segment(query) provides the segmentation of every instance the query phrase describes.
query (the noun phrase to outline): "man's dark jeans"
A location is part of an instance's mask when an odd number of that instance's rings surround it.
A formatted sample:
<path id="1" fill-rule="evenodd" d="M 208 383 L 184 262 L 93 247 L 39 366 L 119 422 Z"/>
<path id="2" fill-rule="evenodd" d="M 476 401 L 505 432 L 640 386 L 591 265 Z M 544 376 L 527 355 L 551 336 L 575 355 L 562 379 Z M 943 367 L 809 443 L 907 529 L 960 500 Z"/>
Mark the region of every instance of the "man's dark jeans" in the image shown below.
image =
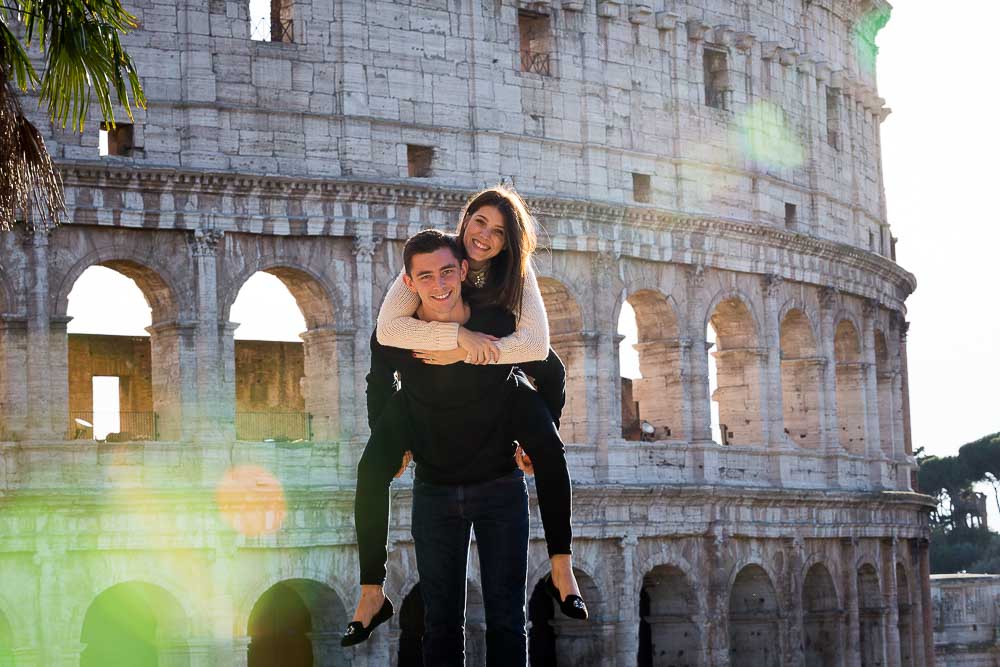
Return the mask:
<path id="1" fill-rule="evenodd" d="M 471 530 L 475 530 L 480 563 L 486 621 L 487 666 L 517 667 L 526 665 L 525 597 L 528 535 L 528 500 L 523 474 L 518 470 L 495 480 L 474 485 L 444 486 L 414 481 L 412 527 L 421 591 L 425 607 L 424 665 L 438 667 L 464 666 L 464 632 L 468 558 Z"/>

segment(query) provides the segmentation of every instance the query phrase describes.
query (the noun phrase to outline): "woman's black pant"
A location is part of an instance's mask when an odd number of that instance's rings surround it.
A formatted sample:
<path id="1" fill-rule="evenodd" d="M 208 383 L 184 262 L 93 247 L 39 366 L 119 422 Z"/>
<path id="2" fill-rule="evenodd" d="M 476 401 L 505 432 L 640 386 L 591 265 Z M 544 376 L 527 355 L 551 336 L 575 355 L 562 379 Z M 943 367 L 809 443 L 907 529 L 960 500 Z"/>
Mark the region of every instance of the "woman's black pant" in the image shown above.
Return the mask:
<path id="1" fill-rule="evenodd" d="M 388 402 L 374 429 L 359 463 L 355 505 L 355 518 L 360 564 L 360 583 L 381 585 L 385 579 L 386 548 L 389 520 L 389 486 L 400 466 L 404 451 L 410 449 L 408 407 L 404 396 L 398 391 Z M 548 409 L 539 394 L 528 386 L 518 383 L 518 387 L 509 393 L 505 422 L 513 456 L 513 441 L 517 442 L 532 460 L 538 503 L 549 555 L 571 554 L 571 536 L 572 494 L 564 447 Z"/>

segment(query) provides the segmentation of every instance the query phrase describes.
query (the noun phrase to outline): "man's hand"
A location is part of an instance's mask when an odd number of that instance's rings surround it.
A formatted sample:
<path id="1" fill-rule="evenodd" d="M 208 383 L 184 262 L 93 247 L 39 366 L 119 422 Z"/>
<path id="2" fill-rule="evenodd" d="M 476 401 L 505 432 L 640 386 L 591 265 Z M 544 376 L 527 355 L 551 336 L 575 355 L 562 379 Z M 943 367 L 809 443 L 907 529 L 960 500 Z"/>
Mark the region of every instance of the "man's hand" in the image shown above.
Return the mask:
<path id="1" fill-rule="evenodd" d="M 412 460 L 412 454 L 410 450 L 406 450 L 402 459 L 401 466 L 397 473 L 395 473 L 394 477 L 397 478 L 401 477 L 404 473 Z"/>
<path id="2" fill-rule="evenodd" d="M 438 351 L 414 350 L 413 356 L 427 364 L 436 365 L 448 365 L 466 361 L 468 354 L 463 348 L 459 347 L 452 350 Z"/>
<path id="3" fill-rule="evenodd" d="M 530 458 L 522 449 L 519 444 L 515 451 L 515 460 L 518 466 L 526 475 L 533 476 L 534 474 L 534 468 Z"/>
<path id="4" fill-rule="evenodd" d="M 491 363 L 495 363 L 499 360 L 500 352 L 495 343 L 498 339 L 490 335 L 468 330 L 464 327 L 460 327 L 458 333 L 458 346 L 467 352 L 468 358 L 464 360 L 468 363 L 480 365 Z"/>

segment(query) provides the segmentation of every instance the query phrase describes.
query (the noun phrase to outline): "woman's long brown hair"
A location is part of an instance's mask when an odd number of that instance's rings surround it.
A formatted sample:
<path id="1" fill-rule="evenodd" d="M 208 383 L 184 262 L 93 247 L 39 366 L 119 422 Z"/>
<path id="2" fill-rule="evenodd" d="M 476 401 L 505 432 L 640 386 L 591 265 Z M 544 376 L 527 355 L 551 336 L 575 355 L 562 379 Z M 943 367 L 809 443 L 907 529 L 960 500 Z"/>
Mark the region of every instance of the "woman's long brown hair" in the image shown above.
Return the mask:
<path id="1" fill-rule="evenodd" d="M 463 210 L 458 230 L 458 235 L 464 251 L 464 238 L 469 221 L 476 211 L 485 206 L 495 206 L 500 212 L 504 221 L 505 241 L 504 249 L 495 257 L 490 260 L 487 283 L 483 287 L 463 290 L 469 300 L 480 305 L 500 305 L 519 319 L 522 303 L 523 288 L 530 258 L 537 245 L 536 223 L 528 211 L 526 203 L 517 192 L 504 186 L 497 186 L 482 191 L 470 198 Z"/>

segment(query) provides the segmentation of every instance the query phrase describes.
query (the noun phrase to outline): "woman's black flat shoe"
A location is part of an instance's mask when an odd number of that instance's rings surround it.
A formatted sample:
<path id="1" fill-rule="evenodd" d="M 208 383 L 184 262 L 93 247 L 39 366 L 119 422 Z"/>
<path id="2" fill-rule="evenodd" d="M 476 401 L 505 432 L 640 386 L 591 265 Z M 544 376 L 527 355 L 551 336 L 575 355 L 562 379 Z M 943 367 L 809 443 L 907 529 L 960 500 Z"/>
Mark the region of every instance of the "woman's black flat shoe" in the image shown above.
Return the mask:
<path id="1" fill-rule="evenodd" d="M 559 605 L 561 612 L 568 617 L 580 620 L 587 620 L 589 616 L 587 607 L 584 601 L 581 597 L 574 594 L 568 595 L 565 600 L 562 599 L 558 590 L 553 582 L 551 574 L 546 577 L 544 585 L 546 590 L 549 594 Z"/>
<path id="2" fill-rule="evenodd" d="M 341 646 L 346 647 L 353 646 L 362 642 L 368 639 L 374 629 L 392 617 L 394 613 L 393 605 L 389 599 L 385 598 L 382 606 L 372 619 L 367 627 L 363 626 L 360 621 L 354 621 L 350 622 L 341 640 Z"/>

